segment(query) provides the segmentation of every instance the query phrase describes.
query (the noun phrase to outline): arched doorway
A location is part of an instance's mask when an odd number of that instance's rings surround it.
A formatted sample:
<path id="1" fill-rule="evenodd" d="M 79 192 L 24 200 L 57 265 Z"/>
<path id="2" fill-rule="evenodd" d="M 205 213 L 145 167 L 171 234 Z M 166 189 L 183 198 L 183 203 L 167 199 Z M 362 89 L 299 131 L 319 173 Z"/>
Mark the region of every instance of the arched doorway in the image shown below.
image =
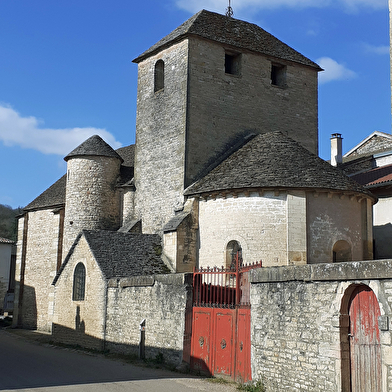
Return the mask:
<path id="1" fill-rule="evenodd" d="M 339 240 L 334 244 L 333 249 L 333 262 L 343 262 L 352 261 L 352 257 L 351 246 L 348 242 L 343 240 Z"/>
<path id="2" fill-rule="evenodd" d="M 230 240 L 232 241 L 229 241 L 226 247 L 226 268 L 235 268 L 236 264 L 236 258 L 238 252 L 238 256 L 242 261 L 242 250 L 241 246 L 239 242 L 235 240 Z"/>
<path id="3" fill-rule="evenodd" d="M 381 353 L 380 334 L 378 320 L 380 313 L 380 309 L 377 298 L 372 290 L 367 285 L 357 285 L 350 288 L 351 294 L 347 293 L 346 301 L 347 311 L 347 323 L 342 323 L 341 328 L 342 366 L 342 390 L 354 392 L 377 392 L 381 391 Z M 344 314 L 342 318 L 344 321 Z"/>

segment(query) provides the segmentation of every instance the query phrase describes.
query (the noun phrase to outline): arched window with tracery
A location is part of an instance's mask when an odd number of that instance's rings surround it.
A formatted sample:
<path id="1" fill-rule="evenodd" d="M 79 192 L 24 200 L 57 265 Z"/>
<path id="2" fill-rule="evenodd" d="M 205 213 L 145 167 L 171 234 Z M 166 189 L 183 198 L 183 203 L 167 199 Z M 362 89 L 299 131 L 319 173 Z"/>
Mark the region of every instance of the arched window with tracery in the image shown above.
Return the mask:
<path id="1" fill-rule="evenodd" d="M 86 274 L 86 270 L 84 264 L 80 262 L 81 263 L 78 263 L 74 271 L 73 288 L 73 298 L 71 298 L 75 301 L 83 301 L 85 298 L 85 288 Z"/>
<path id="2" fill-rule="evenodd" d="M 154 92 L 156 92 L 164 89 L 164 62 L 163 60 L 159 60 L 155 63 L 154 80 Z"/>
<path id="3" fill-rule="evenodd" d="M 239 242 L 235 240 L 231 240 L 233 241 L 229 241 L 226 247 L 226 268 L 231 268 L 235 269 L 236 265 L 236 257 L 238 253 L 240 264 L 241 266 L 242 262 L 242 250 L 241 246 Z"/>
<path id="4" fill-rule="evenodd" d="M 333 262 L 343 262 L 352 261 L 352 253 L 351 246 L 348 242 L 343 240 L 339 240 L 334 244 L 333 249 Z"/>

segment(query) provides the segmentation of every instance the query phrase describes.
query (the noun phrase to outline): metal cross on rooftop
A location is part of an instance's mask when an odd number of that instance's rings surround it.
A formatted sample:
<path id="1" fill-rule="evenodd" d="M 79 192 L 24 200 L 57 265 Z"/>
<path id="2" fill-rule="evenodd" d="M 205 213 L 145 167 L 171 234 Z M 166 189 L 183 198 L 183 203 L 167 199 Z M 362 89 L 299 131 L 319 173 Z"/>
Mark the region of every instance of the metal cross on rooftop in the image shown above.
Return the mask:
<path id="1" fill-rule="evenodd" d="M 233 10 L 231 6 L 231 0 L 229 0 L 229 4 L 227 9 L 226 10 L 226 16 L 228 17 L 232 17 L 233 15 Z"/>

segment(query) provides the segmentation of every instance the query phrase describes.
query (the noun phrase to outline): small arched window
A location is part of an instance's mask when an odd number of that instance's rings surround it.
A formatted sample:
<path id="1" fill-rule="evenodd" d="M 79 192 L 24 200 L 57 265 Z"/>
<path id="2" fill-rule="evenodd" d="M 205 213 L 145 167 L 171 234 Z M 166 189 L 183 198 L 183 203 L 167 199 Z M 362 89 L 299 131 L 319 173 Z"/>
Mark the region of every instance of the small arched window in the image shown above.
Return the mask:
<path id="1" fill-rule="evenodd" d="M 156 92 L 162 90 L 164 87 L 164 62 L 163 60 L 159 60 L 155 63 L 154 82 L 154 92 Z"/>
<path id="2" fill-rule="evenodd" d="M 350 244 L 346 241 L 342 240 L 338 240 L 334 245 L 333 250 L 333 262 L 343 262 L 352 261 L 352 255 L 351 248 Z"/>
<path id="3" fill-rule="evenodd" d="M 71 298 L 75 301 L 83 301 L 85 297 L 85 288 L 86 274 L 86 270 L 84 264 L 80 262 L 81 263 L 78 263 L 74 271 L 73 288 L 73 298 Z"/>
<path id="4" fill-rule="evenodd" d="M 237 253 L 239 258 L 239 263 L 241 266 L 242 262 L 242 251 L 240 243 L 238 241 L 232 240 L 227 244 L 226 251 L 226 268 L 230 268 L 235 269 L 236 267 L 236 259 Z"/>

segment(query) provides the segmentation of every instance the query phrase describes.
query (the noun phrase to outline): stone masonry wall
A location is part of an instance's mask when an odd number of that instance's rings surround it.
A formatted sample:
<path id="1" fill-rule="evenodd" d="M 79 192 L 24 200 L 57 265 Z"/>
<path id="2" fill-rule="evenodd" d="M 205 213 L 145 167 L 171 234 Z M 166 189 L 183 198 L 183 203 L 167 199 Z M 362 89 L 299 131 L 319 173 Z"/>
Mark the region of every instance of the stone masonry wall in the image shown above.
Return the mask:
<path id="1" fill-rule="evenodd" d="M 28 223 L 25 273 L 24 277 L 23 296 L 21 312 L 21 318 L 22 327 L 36 329 L 44 331 L 50 331 L 52 322 L 53 288 L 51 284 L 56 274 L 60 215 L 52 213 L 52 210 L 43 210 L 28 213 Z M 16 272 L 15 309 L 17 309 L 19 304 L 20 282 L 22 249 L 23 229 L 26 217 L 19 219 L 16 267 Z M 17 317 L 15 317 L 15 324 L 17 321 Z"/>
<path id="2" fill-rule="evenodd" d="M 253 271 L 251 277 L 251 304 L 252 374 L 253 380 L 263 379 L 269 392 L 291 391 L 295 392 L 314 391 L 347 391 L 342 384 L 350 378 L 342 369 L 341 343 L 348 344 L 348 334 L 343 328 L 342 300 L 348 301 L 347 294 L 354 285 L 365 284 L 371 288 L 379 301 L 381 316 L 379 321 L 382 356 L 382 392 L 392 391 L 392 324 L 391 319 L 392 297 L 392 260 L 377 261 L 340 263 L 335 264 L 264 268 Z"/>
<path id="3" fill-rule="evenodd" d="M 283 131 L 314 153 L 318 154 L 318 122 L 317 71 L 312 68 L 275 59 L 270 59 L 259 54 L 243 51 L 241 54 L 239 75 L 225 74 L 225 49 L 237 53 L 240 49 L 228 48 L 218 43 L 191 37 L 189 41 L 189 95 L 187 137 L 186 186 L 190 185 L 202 170 L 218 156 L 227 150 L 227 144 L 233 141 L 239 135 L 252 132 L 257 133 L 276 131 Z M 287 87 L 279 87 L 271 84 L 271 66 L 272 62 L 287 66 L 286 77 Z"/>
<path id="4" fill-rule="evenodd" d="M 120 159 L 95 156 L 93 157 L 75 157 L 68 160 L 67 165 L 67 178 L 66 201 L 64 231 L 64 254 L 66 255 L 76 237 L 82 229 L 101 229 L 114 230 L 119 228 L 120 224 L 120 195 L 115 186 L 119 173 L 120 163 Z"/>
<path id="5" fill-rule="evenodd" d="M 362 204 L 367 201 L 345 195 L 328 193 L 312 193 L 310 192 L 307 197 L 307 225 L 308 263 L 325 263 L 334 261 L 332 254 L 334 244 L 340 240 L 346 241 L 351 245 L 352 253 L 352 260 L 361 260 L 365 258 L 364 249 L 364 241 L 371 241 L 371 238 L 366 238 L 364 233 L 366 222 L 363 221 L 363 217 Z"/>
<path id="6" fill-rule="evenodd" d="M 253 192 L 248 195 L 240 194 L 236 196 L 228 195 L 224 198 L 220 197 L 199 201 L 199 220 L 200 234 L 199 267 L 209 267 L 226 265 L 226 248 L 228 243 L 233 240 L 238 241 L 242 247 L 242 255 L 245 263 L 252 263 L 262 260 L 264 266 L 287 265 L 287 211 L 286 194 L 282 192 L 276 194 L 272 191 L 266 191 L 261 195 L 257 192 Z"/>
<path id="7" fill-rule="evenodd" d="M 174 216 L 174 209 L 183 203 L 185 145 L 187 74 L 188 46 L 187 41 L 183 41 L 141 62 L 138 66 L 138 82 L 135 161 L 135 185 L 136 189 L 135 208 L 135 218 L 142 219 L 142 225 L 143 233 L 161 233 L 165 223 Z M 164 60 L 164 88 L 154 93 L 154 73 L 155 63 L 159 60 Z"/>
<path id="8" fill-rule="evenodd" d="M 140 336 L 139 324 L 144 318 L 146 321 L 145 338 L 146 358 L 155 358 L 160 352 L 164 355 L 164 360 L 178 365 L 181 364 L 184 346 L 185 320 L 185 312 L 187 301 L 189 295 L 188 291 L 189 287 L 186 283 L 184 274 L 176 274 L 174 275 L 159 275 L 144 277 L 132 277 L 127 279 L 111 280 L 108 291 L 108 295 L 106 327 L 106 348 L 112 351 L 116 351 L 128 354 L 138 354 L 138 348 Z"/>
<path id="9" fill-rule="evenodd" d="M 82 236 L 67 264 L 60 276 L 55 286 L 55 308 L 53 320 L 53 333 L 54 339 L 63 343 L 72 344 L 78 344 L 82 346 L 101 350 L 103 347 L 105 321 L 106 301 L 106 281 L 97 265 L 95 260 L 84 237 Z M 74 272 L 76 266 L 79 262 L 83 263 L 86 269 L 85 298 L 83 301 L 76 301 L 72 300 Z"/>

